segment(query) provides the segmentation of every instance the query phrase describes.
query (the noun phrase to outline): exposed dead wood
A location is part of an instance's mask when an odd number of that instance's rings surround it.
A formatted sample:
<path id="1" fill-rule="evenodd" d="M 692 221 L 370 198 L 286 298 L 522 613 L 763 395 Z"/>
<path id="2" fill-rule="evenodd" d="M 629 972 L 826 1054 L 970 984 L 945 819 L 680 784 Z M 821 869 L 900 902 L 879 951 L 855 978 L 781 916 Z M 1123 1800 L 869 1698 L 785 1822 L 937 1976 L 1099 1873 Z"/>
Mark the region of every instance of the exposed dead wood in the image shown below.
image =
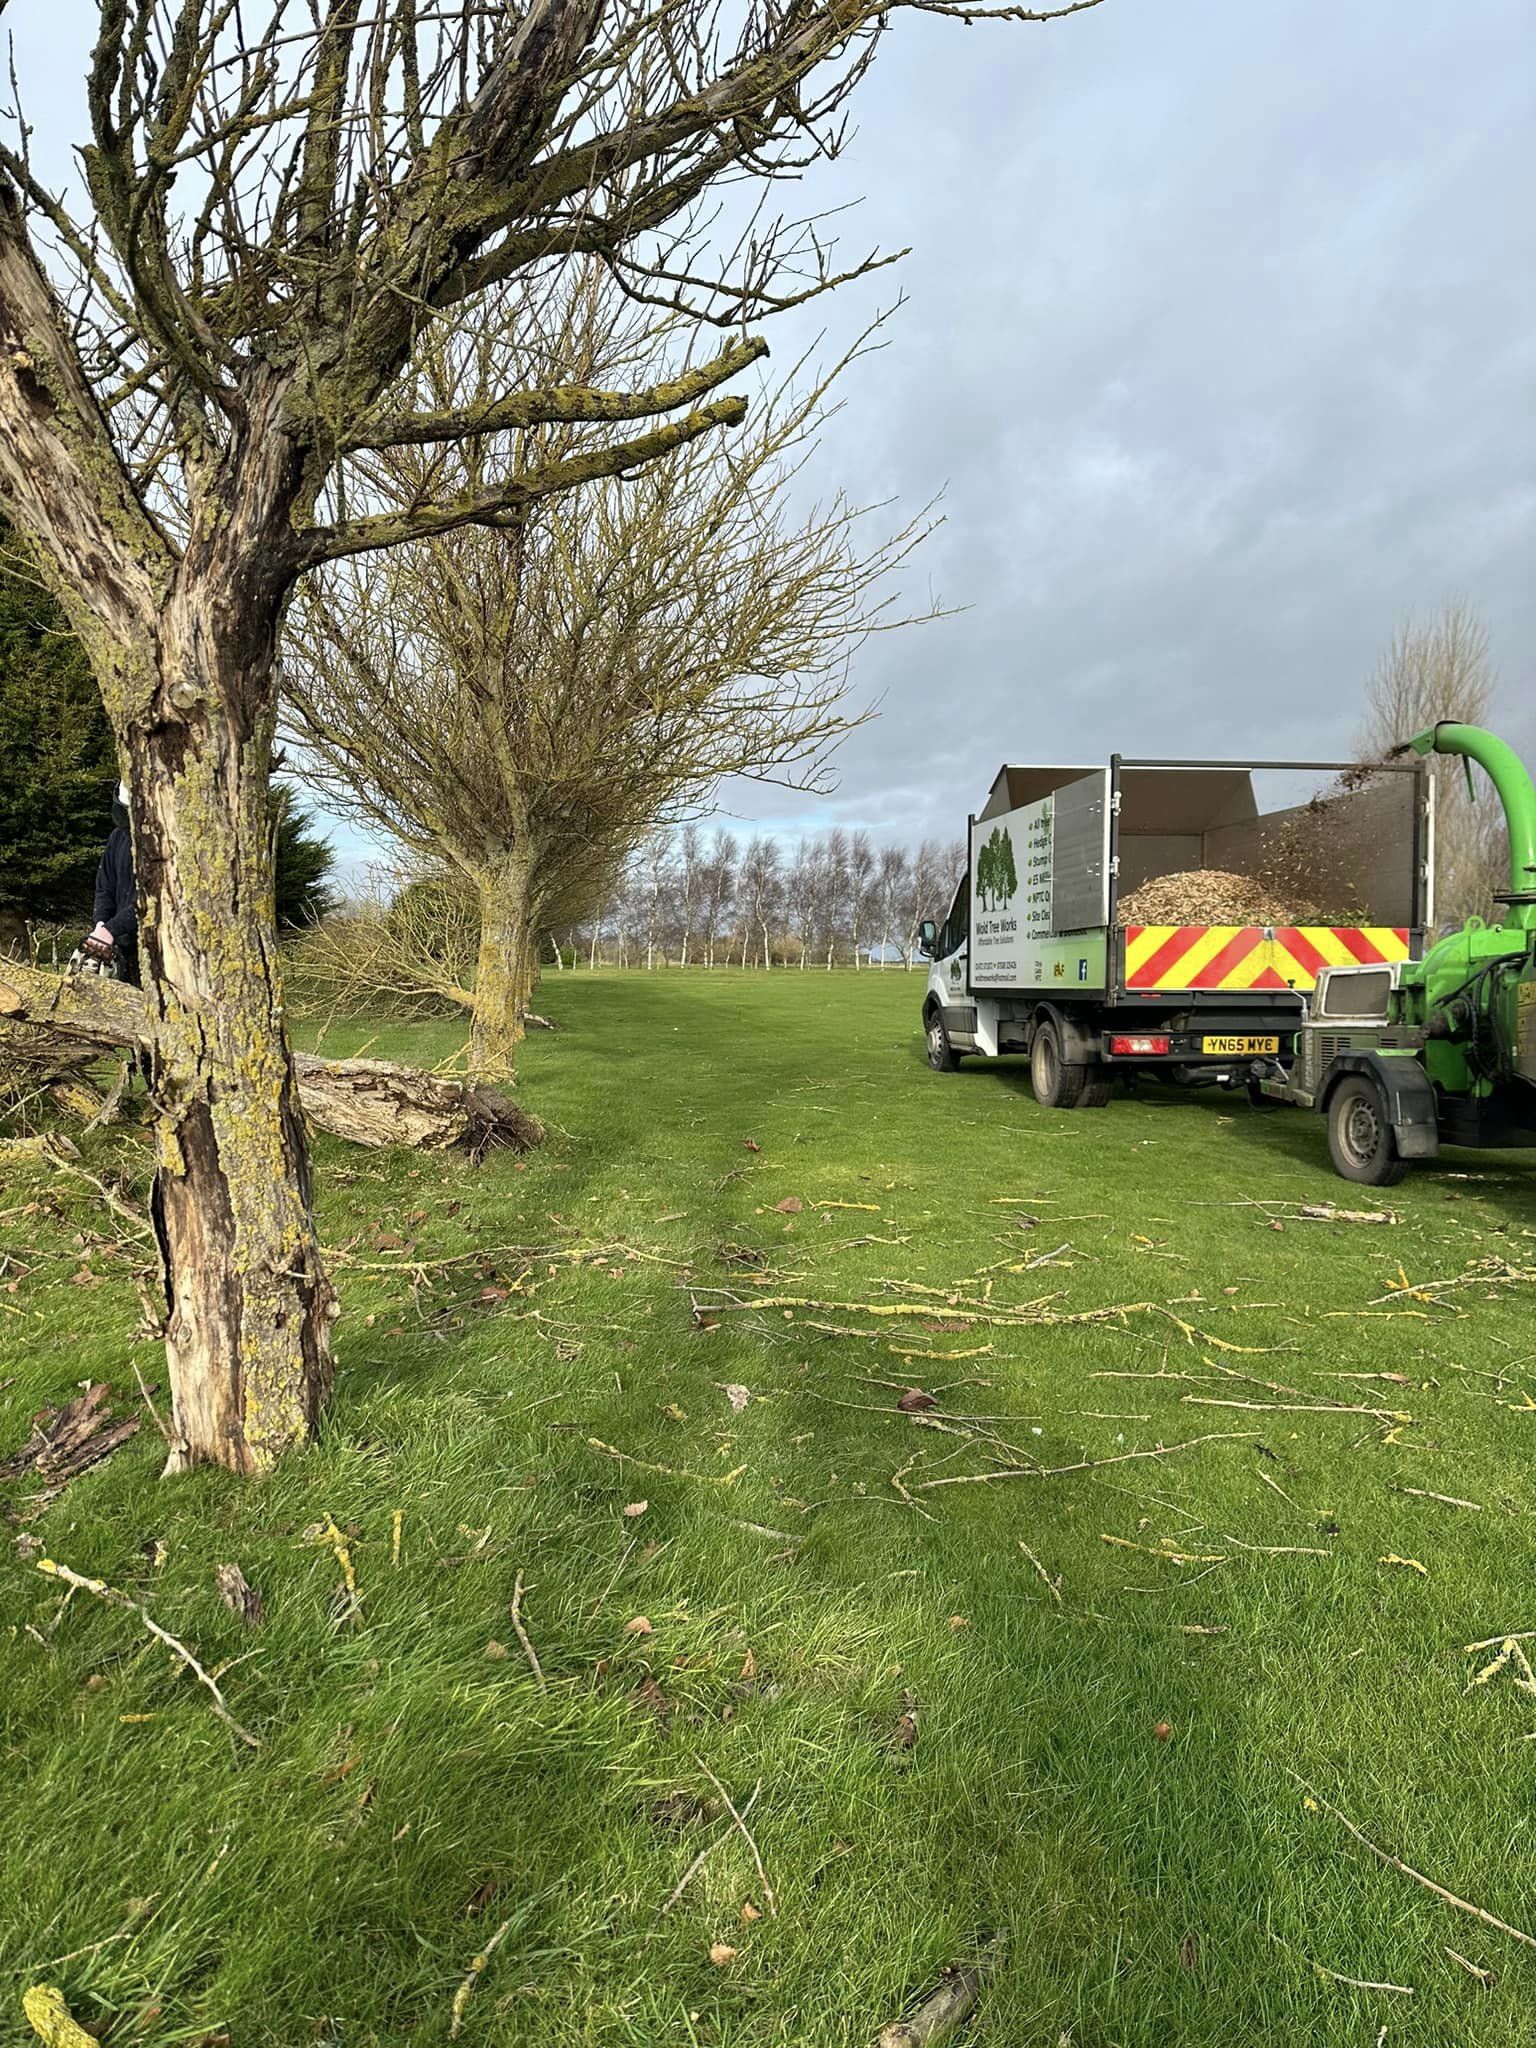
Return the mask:
<path id="1" fill-rule="evenodd" d="M 262 1594 L 248 1582 L 237 1564 L 226 1564 L 215 1567 L 215 1581 L 224 1604 L 250 1628 L 260 1624 L 264 1614 L 264 1603 Z"/>
<path id="2" fill-rule="evenodd" d="M 878 2048 L 931 2048 L 950 2039 L 974 2010 L 984 1985 L 1000 1960 L 1003 1936 L 995 1934 L 975 1961 L 949 1970 L 939 1985 L 907 2018 L 886 2025 L 878 2036 Z"/>
<path id="3" fill-rule="evenodd" d="M 309 1123 L 333 1135 L 367 1147 L 398 1145 L 420 1150 L 461 1149 L 477 1159 L 498 1146 L 526 1150 L 542 1142 L 542 1125 L 500 1090 L 430 1075 L 394 1062 L 370 1059 L 331 1061 L 300 1052 L 293 1057 L 301 1105 Z M 77 1083 L 80 1067 L 99 1051 L 142 1046 L 151 1025 L 143 994 L 123 984 L 45 972 L 18 962 L 0 962 L 0 1016 L 12 1021 L 3 1045 L 33 1067 Z M 102 1099 L 93 1090 L 88 1115 L 102 1111 Z"/>
<path id="4" fill-rule="evenodd" d="M 106 1410 L 112 1389 L 106 1382 L 96 1383 L 60 1409 L 45 1407 L 34 1419 L 34 1435 L 27 1445 L 0 1463 L 0 1480 L 10 1480 L 34 1472 L 44 1483 L 44 1490 L 33 1506 L 52 1500 L 70 1480 L 104 1460 L 139 1431 L 139 1417 L 129 1416 L 114 1420 Z"/>

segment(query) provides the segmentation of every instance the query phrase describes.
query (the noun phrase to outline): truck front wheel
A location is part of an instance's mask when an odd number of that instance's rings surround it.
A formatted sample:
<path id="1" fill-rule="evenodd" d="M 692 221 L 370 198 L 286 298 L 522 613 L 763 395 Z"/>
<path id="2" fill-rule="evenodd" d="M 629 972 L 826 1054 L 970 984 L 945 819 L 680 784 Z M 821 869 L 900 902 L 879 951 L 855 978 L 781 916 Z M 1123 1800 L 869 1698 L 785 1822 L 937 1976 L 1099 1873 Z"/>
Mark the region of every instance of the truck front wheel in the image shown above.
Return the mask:
<path id="1" fill-rule="evenodd" d="M 1109 1101 L 1111 1078 L 1101 1067 L 1066 1061 L 1059 1026 L 1047 1017 L 1036 1026 L 1030 1041 L 1030 1073 L 1032 1089 L 1038 1104 L 1048 1108 L 1102 1107 Z"/>
<path id="2" fill-rule="evenodd" d="M 959 1069 L 959 1057 L 949 1040 L 940 1009 L 935 1006 L 929 1013 L 925 1026 L 925 1033 L 928 1065 L 937 1072 L 952 1073 Z"/>
<path id="3" fill-rule="evenodd" d="M 1379 1084 L 1367 1074 L 1354 1074 L 1342 1079 L 1329 1098 L 1327 1116 L 1329 1152 L 1335 1171 L 1349 1182 L 1386 1187 L 1402 1181 L 1408 1165 L 1399 1155 L 1383 1092 Z"/>

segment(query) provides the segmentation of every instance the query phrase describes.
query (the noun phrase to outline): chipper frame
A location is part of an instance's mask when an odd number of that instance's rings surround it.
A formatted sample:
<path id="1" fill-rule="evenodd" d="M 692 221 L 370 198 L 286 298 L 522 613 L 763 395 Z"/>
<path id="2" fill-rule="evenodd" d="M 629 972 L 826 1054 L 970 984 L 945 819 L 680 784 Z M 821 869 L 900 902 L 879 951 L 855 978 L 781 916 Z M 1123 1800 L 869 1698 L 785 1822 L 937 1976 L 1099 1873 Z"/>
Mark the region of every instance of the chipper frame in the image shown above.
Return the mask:
<path id="1" fill-rule="evenodd" d="M 1462 756 L 1485 769 L 1503 808 L 1509 835 L 1510 885 L 1494 897 L 1504 910 L 1499 925 L 1474 916 L 1423 954 L 1384 973 L 1343 969 L 1322 976 L 1299 1040 L 1290 1080 L 1264 1092 L 1312 1105 L 1326 1116 L 1330 1154 L 1337 1172 L 1353 1181 L 1385 1186 L 1401 1178 L 1411 1160 L 1436 1156 L 1442 1143 L 1473 1146 L 1536 1146 L 1536 790 L 1522 761 L 1505 741 L 1476 726 L 1443 721 L 1397 750 Z"/>

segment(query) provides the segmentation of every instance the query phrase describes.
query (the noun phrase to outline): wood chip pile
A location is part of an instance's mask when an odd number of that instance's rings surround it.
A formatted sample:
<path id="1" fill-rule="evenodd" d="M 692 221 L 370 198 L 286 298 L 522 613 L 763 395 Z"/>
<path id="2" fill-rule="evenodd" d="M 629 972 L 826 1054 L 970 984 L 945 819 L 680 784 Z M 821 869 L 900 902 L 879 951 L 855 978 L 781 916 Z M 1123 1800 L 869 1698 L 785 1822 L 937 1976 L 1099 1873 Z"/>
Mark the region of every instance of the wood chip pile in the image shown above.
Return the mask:
<path id="1" fill-rule="evenodd" d="M 1282 898 L 1253 877 L 1216 869 L 1204 869 L 1153 877 L 1119 899 L 1117 916 L 1119 925 L 1174 926 L 1190 924 L 1239 925 L 1305 925 L 1337 922 L 1318 906 L 1297 898 Z"/>

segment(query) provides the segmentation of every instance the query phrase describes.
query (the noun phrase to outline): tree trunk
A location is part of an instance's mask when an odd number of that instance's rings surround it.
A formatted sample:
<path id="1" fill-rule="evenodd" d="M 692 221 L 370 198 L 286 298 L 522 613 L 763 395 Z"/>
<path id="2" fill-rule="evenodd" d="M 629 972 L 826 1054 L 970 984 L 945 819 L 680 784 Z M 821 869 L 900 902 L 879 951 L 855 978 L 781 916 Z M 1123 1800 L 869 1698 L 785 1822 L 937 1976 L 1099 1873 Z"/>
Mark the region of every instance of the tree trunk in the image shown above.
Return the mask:
<path id="1" fill-rule="evenodd" d="M 330 1394 L 329 1334 L 336 1299 L 323 1271 L 312 1217 L 306 1137 L 286 1039 L 274 919 L 267 801 L 273 724 L 268 687 L 279 603 L 207 575 L 184 580 L 159 621 L 156 687 L 148 718 L 130 721 L 122 737 L 129 768 L 133 851 L 141 905 L 140 957 L 151 1022 L 148 1038 L 149 1087 L 158 1111 L 154 1218 L 165 1270 L 167 1355 L 176 1438 L 169 1469 L 206 1461 L 248 1473 L 269 1469 L 284 1450 L 306 1438 Z"/>
<path id="2" fill-rule="evenodd" d="M 475 1079 L 508 1082 L 515 1076 L 516 1048 L 524 1035 L 521 1014 L 532 988 L 526 870 L 519 864 L 510 862 L 500 869 L 478 877 L 481 922 L 470 1036 L 470 1068 Z"/>

